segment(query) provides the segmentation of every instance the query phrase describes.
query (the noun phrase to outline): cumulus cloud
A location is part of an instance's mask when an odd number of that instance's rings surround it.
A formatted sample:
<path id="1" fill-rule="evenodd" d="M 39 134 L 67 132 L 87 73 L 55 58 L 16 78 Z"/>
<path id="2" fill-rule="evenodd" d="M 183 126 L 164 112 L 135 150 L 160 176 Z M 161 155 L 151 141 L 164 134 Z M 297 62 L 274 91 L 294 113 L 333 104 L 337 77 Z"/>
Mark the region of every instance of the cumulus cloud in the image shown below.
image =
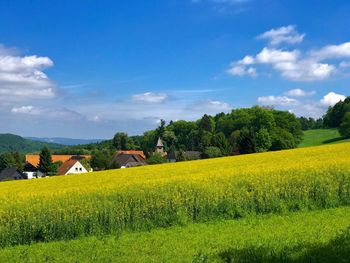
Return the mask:
<path id="1" fill-rule="evenodd" d="M 231 63 L 227 73 L 234 76 L 238 76 L 249 75 L 254 77 L 257 76 L 256 65 L 267 65 L 279 73 L 283 78 L 294 81 L 304 81 L 308 82 L 315 81 L 321 81 L 326 79 L 333 75 L 340 69 L 348 67 L 349 63 L 342 61 L 337 64 L 335 60 L 350 58 L 350 42 L 343 43 L 338 45 L 328 45 L 321 48 L 303 52 L 297 49 L 289 50 L 275 47 L 276 45 L 288 43 L 290 44 L 300 42 L 304 39 L 304 34 L 300 34 L 296 31 L 294 26 L 286 26 L 268 31 L 259 36 L 260 39 L 267 39 L 271 42 L 269 47 L 264 47 L 260 52 L 255 55 L 246 55 L 240 60 L 235 61 Z M 254 74 L 247 74 L 250 69 L 254 69 Z"/>
<path id="2" fill-rule="evenodd" d="M 286 96 L 274 96 L 270 95 L 272 96 L 266 96 L 260 97 L 258 98 L 258 102 L 264 105 L 272 105 L 281 106 L 294 105 L 298 103 L 298 102 L 296 99 L 290 98 Z"/>
<path id="3" fill-rule="evenodd" d="M 286 92 L 285 93 L 286 96 L 297 97 L 303 97 L 312 96 L 316 94 L 316 92 L 314 91 L 306 91 L 302 89 L 296 88 L 298 89 L 292 89 Z"/>
<path id="4" fill-rule="evenodd" d="M 145 92 L 147 93 L 140 94 L 136 94 L 132 96 L 132 101 L 137 102 L 155 103 L 160 103 L 164 102 L 167 98 L 167 95 L 163 93 L 159 93 Z"/>
<path id="5" fill-rule="evenodd" d="M 20 56 L 16 54 L 11 49 L 7 49 L 2 46 L 0 48 L 0 100 L 15 101 L 35 98 L 36 99 L 42 99 L 51 98 L 55 96 L 56 85 L 51 81 L 43 71 L 47 68 L 53 66 L 53 63 L 51 59 L 47 57 L 40 57 L 35 55 L 29 56 Z"/>
<path id="6" fill-rule="evenodd" d="M 302 42 L 305 36 L 305 34 L 301 34 L 296 30 L 294 25 L 289 25 L 287 26 L 281 27 L 276 29 L 272 29 L 266 32 L 265 32 L 257 37 L 259 39 L 264 39 L 268 40 L 270 45 L 278 45 L 283 43 L 290 44 L 296 44 Z"/>
<path id="7" fill-rule="evenodd" d="M 232 67 L 227 70 L 227 71 L 230 75 L 237 76 L 241 76 L 248 75 L 252 77 L 256 77 L 257 76 L 257 72 L 255 68 L 251 67 L 247 67 L 240 65 L 233 65 Z"/>
<path id="8" fill-rule="evenodd" d="M 330 92 L 324 96 L 321 100 L 320 102 L 324 105 L 327 106 L 333 106 L 340 101 L 344 101 L 346 98 L 346 96 L 341 94 L 338 94 L 334 92 Z"/>

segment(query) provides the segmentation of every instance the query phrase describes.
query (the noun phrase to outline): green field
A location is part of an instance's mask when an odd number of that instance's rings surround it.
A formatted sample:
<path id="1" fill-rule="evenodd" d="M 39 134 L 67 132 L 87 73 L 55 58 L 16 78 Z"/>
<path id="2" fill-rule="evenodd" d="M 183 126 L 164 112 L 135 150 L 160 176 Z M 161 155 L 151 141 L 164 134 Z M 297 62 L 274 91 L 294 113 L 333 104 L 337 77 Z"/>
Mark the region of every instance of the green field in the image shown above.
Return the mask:
<path id="1" fill-rule="evenodd" d="M 304 131 L 304 135 L 302 141 L 298 146 L 300 148 L 305 147 L 316 146 L 325 144 L 329 144 L 345 142 L 349 141 L 349 139 L 345 139 L 341 137 L 337 129 L 316 129 L 314 130 L 310 130 Z"/>
<path id="2" fill-rule="evenodd" d="M 111 236 L 83 238 L 67 242 L 65 241 L 7 248 L 0 251 L 0 262 L 77 262 L 103 262 L 263 262 L 349 262 L 350 256 L 350 207 L 341 208 L 310 212 L 302 212 L 286 214 L 282 216 L 261 216 L 238 220 L 217 221 L 205 224 L 194 224 L 186 226 L 135 233 L 125 233 L 118 237 Z"/>

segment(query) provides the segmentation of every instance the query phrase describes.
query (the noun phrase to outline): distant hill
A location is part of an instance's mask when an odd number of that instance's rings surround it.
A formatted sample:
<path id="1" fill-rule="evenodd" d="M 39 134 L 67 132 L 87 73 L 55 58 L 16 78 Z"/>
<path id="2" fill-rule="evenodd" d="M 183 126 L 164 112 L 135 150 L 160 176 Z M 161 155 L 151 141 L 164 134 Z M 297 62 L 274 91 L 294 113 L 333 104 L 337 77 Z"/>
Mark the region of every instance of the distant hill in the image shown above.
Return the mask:
<path id="1" fill-rule="evenodd" d="M 48 143 L 62 144 L 61 145 L 71 146 L 87 144 L 91 144 L 98 143 L 104 140 L 100 139 L 74 139 L 70 138 L 54 137 L 50 138 L 46 137 L 42 138 L 38 137 L 27 137 L 27 139 L 31 139 L 30 140 Z"/>
<path id="2" fill-rule="evenodd" d="M 350 141 L 349 139 L 345 139 L 341 137 L 337 129 L 313 129 L 315 130 L 310 130 L 304 131 L 304 134 L 302 142 L 297 146 L 300 148 L 305 147 L 316 146 L 325 144 L 340 143 Z"/>
<path id="3" fill-rule="evenodd" d="M 28 139 L 26 139 L 20 136 L 11 134 L 0 134 L 0 153 L 11 151 L 17 151 L 22 153 L 37 152 L 41 150 L 43 146 L 47 146 L 48 148 L 53 150 L 60 149 L 64 147 L 64 145 L 53 143 L 48 143 L 35 141 Z"/>

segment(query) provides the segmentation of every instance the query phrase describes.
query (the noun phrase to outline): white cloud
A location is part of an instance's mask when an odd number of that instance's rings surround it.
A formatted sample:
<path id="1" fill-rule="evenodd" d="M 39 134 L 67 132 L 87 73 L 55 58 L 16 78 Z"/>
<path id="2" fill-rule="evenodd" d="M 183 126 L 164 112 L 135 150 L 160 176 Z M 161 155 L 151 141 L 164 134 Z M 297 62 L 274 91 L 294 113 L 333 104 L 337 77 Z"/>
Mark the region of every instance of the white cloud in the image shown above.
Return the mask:
<path id="1" fill-rule="evenodd" d="M 220 101 L 214 100 L 208 100 L 202 104 L 204 108 L 210 109 L 216 111 L 226 111 L 232 109 L 232 108 L 228 103 Z"/>
<path id="2" fill-rule="evenodd" d="M 298 102 L 296 99 L 290 98 L 286 96 L 264 96 L 258 98 L 258 102 L 264 105 L 276 105 L 281 106 L 294 105 L 298 103 Z"/>
<path id="3" fill-rule="evenodd" d="M 306 91 L 298 88 L 296 89 L 292 89 L 286 92 L 285 93 L 286 96 L 297 97 L 304 97 L 311 96 L 317 93 L 314 91 Z"/>
<path id="4" fill-rule="evenodd" d="M 46 120 L 50 120 L 71 121 L 75 121 L 82 120 L 84 117 L 80 114 L 72 110 L 71 110 L 64 108 L 53 108 L 37 107 L 30 105 L 25 106 L 14 107 L 11 109 L 11 113 L 18 115 L 28 116 L 32 115 L 33 117 L 36 116 L 41 120 L 45 119 Z"/>
<path id="5" fill-rule="evenodd" d="M 276 29 L 272 29 L 266 32 L 265 32 L 257 37 L 259 39 L 264 39 L 268 40 L 270 45 L 278 45 L 284 43 L 290 44 L 294 44 L 302 42 L 305 36 L 305 34 L 301 34 L 297 31 L 293 25 L 287 25 L 289 26 L 281 27 Z"/>
<path id="6" fill-rule="evenodd" d="M 155 103 L 160 103 L 164 102 L 167 98 L 167 95 L 163 93 L 159 93 L 145 92 L 147 93 L 140 94 L 136 94 L 132 96 L 132 101 L 137 102 Z"/>
<path id="7" fill-rule="evenodd" d="M 226 71 L 231 75 L 236 76 L 241 76 L 248 75 L 252 77 L 256 77 L 258 75 L 256 69 L 252 67 L 247 68 L 247 67 L 240 65 L 235 65 L 233 66 Z"/>
<path id="8" fill-rule="evenodd" d="M 310 56 L 316 59 L 317 60 L 322 60 L 336 58 L 350 57 L 350 42 L 346 42 L 338 45 L 328 45 L 318 50 L 314 50 L 310 52 Z"/>
<path id="9" fill-rule="evenodd" d="M 333 106 L 340 101 L 342 101 L 346 99 L 346 96 L 341 94 L 337 94 L 333 92 L 330 92 L 322 98 L 320 102 L 324 105 L 327 106 Z"/>
<path id="10" fill-rule="evenodd" d="M 338 45 L 327 45 L 318 49 L 302 51 L 297 49 L 289 50 L 274 47 L 280 44 L 291 44 L 301 42 L 306 34 L 299 34 L 296 30 L 294 26 L 288 26 L 270 30 L 258 36 L 259 39 L 267 39 L 271 42 L 269 47 L 264 47 L 260 52 L 255 55 L 245 55 L 242 59 L 231 63 L 227 73 L 234 76 L 242 76 L 244 75 L 257 76 L 256 69 L 253 65 L 269 65 L 284 78 L 293 81 L 301 81 L 308 82 L 325 80 L 345 68 L 349 67 L 350 63 L 346 61 L 336 62 L 335 60 L 350 58 L 350 42 L 346 42 Z M 255 74 L 248 74 L 249 67 L 254 69 Z"/>
<path id="11" fill-rule="evenodd" d="M 0 46 L 0 101 L 6 101 L 23 100 L 32 98 L 39 99 L 51 98 L 55 96 L 56 85 L 51 81 L 43 71 L 43 70 L 54 65 L 51 59 L 47 57 L 39 57 L 35 55 L 31 56 L 17 56 L 13 50 L 4 48 L 4 46 Z"/>
<path id="12" fill-rule="evenodd" d="M 38 115 L 42 112 L 41 111 L 40 109 L 30 105 L 29 106 L 13 107 L 11 110 L 12 113 L 17 114 L 25 114 L 34 115 Z"/>

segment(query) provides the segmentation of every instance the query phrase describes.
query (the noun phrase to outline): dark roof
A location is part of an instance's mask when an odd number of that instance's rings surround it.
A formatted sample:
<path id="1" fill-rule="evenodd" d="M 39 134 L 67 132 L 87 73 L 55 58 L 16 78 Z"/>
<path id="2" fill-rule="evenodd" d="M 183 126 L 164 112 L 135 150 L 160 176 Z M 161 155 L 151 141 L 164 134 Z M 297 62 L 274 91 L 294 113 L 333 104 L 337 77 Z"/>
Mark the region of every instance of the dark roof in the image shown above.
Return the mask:
<path id="1" fill-rule="evenodd" d="M 33 165 L 31 163 L 27 162 L 24 167 L 23 171 L 28 172 L 37 172 L 39 169 Z"/>
<path id="2" fill-rule="evenodd" d="M 7 168 L 3 170 L 0 174 L 0 181 L 8 179 L 24 179 L 25 177 L 22 173 L 18 171 L 16 167 L 10 167 L 12 168 Z"/>
<path id="3" fill-rule="evenodd" d="M 114 161 L 118 163 L 121 166 L 128 166 L 126 165 L 133 166 L 143 165 L 147 164 L 145 162 L 139 154 L 118 154 L 114 159 Z"/>

